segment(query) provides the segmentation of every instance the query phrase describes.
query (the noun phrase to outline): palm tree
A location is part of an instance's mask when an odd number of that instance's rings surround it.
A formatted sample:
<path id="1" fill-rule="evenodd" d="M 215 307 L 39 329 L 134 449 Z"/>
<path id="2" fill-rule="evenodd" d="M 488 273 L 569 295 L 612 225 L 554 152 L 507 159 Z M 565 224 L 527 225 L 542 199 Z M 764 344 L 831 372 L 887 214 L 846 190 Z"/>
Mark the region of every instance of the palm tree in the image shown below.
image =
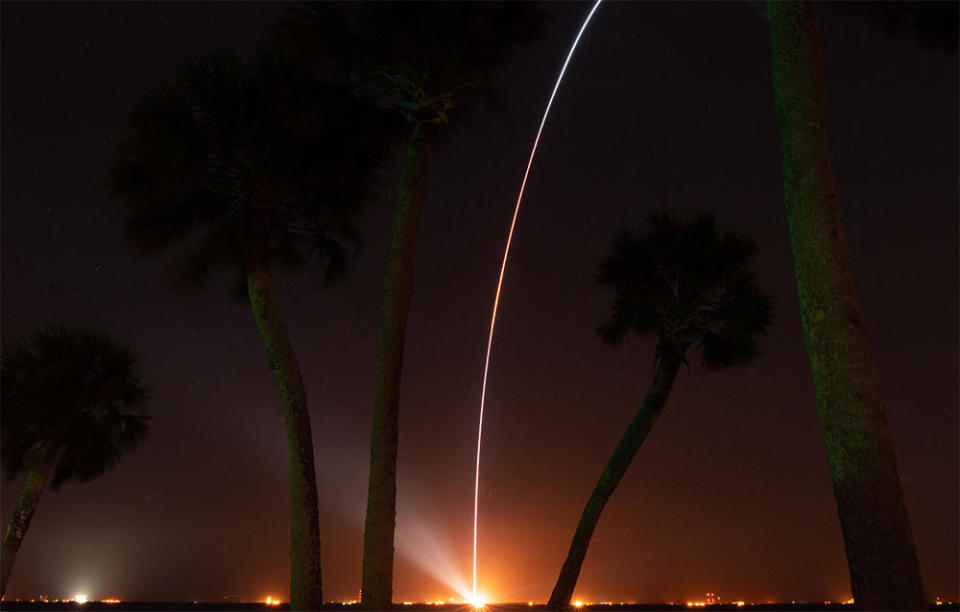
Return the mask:
<path id="1" fill-rule="evenodd" d="M 137 372 L 135 355 L 106 334 L 85 329 L 50 326 L 39 329 L 21 341 L 0 348 L 2 436 L 0 452 L 5 477 L 11 479 L 26 473 L 26 481 L 6 531 L 0 551 L 0 598 L 5 594 L 16 557 L 43 492 L 49 486 L 55 490 L 67 482 L 84 482 L 94 479 L 113 467 L 142 441 L 149 429 L 149 420 L 145 412 L 150 393 Z"/>
<path id="2" fill-rule="evenodd" d="M 388 105 L 400 112 L 406 124 L 407 142 L 386 262 L 371 439 L 371 457 L 364 539 L 361 606 L 368 610 L 386 609 L 391 605 L 396 514 L 396 480 L 400 391 L 405 335 L 413 286 L 413 272 L 421 211 L 426 191 L 431 153 L 440 127 L 452 125 L 454 113 L 476 96 L 490 72 L 504 61 L 508 49 L 531 40 L 539 30 L 540 14 L 533 3 L 495 2 L 376 2 L 335 7 L 325 3 L 307 6 L 287 26 L 288 39 L 312 42 L 322 55 L 330 53 L 332 40 L 347 59 L 345 69 L 364 76 L 368 87 L 377 92 Z"/>
<path id="3" fill-rule="evenodd" d="M 612 241 L 610 253 L 599 263 L 596 281 L 614 292 L 609 318 L 596 330 L 604 342 L 618 344 L 631 334 L 656 337 L 656 369 L 649 391 L 616 447 L 587 502 L 548 604 L 551 609 L 568 608 L 595 527 L 603 510 L 667 402 L 675 380 L 690 348 L 698 350 L 704 367 L 717 370 L 751 363 L 759 354 L 758 337 L 765 334 L 772 321 L 773 300 L 758 289 L 751 261 L 758 250 L 752 238 L 730 231 L 718 235 L 713 215 L 705 212 L 689 222 L 680 221 L 676 215 L 665 211 L 651 214 L 647 231 L 621 230 Z"/>
<path id="4" fill-rule="evenodd" d="M 814 3 L 771 0 L 768 4 L 772 46 L 772 66 L 775 104 L 782 132 L 784 196 L 803 326 L 849 568 L 853 598 L 862 610 L 906 610 L 926 607 L 919 565 L 887 422 L 845 246 L 841 215 L 833 182 L 827 138 L 826 82 Z"/>
<path id="5" fill-rule="evenodd" d="M 139 250 L 149 254 L 182 242 L 191 243 L 181 270 L 191 283 L 200 284 L 220 263 L 239 272 L 281 398 L 288 445 L 291 506 L 291 610 L 317 609 L 322 603 L 320 536 L 312 434 L 304 382 L 274 293 L 272 265 L 316 265 L 324 283 L 341 274 L 359 243 L 352 216 L 381 154 L 376 110 L 355 97 L 349 88 L 292 72 L 263 52 L 250 61 L 230 54 L 210 54 L 183 62 L 175 72 L 140 94 L 129 117 L 129 135 L 120 146 L 111 168 L 110 188 L 130 209 L 128 229 Z"/>

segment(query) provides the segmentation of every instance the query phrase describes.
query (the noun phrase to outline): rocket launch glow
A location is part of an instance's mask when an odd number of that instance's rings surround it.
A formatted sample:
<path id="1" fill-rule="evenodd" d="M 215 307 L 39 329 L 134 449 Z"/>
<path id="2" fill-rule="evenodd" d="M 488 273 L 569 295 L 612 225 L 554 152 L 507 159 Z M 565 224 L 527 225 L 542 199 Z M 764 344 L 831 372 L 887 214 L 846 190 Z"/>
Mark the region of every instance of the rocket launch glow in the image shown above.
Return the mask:
<path id="1" fill-rule="evenodd" d="M 596 0 L 580 28 L 565 59 L 547 104 L 534 141 L 520 188 L 508 234 L 494 299 L 487 344 L 481 392 L 481 397 L 477 441 L 474 506 L 473 537 L 473 576 L 472 593 L 477 598 L 477 537 L 480 457 L 485 399 L 492 343 L 502 286 L 508 257 L 519 211 L 528 177 L 539 143 L 542 132 L 555 97 L 571 59 L 582 36 L 602 0 Z"/>

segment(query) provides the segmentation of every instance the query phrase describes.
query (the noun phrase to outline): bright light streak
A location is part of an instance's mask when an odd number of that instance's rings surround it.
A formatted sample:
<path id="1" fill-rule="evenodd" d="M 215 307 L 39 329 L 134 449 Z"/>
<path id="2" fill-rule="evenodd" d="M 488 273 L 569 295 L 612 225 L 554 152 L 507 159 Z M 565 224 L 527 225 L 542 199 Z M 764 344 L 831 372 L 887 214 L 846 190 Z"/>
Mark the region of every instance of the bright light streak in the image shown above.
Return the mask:
<path id="1" fill-rule="evenodd" d="M 273 606 L 280 605 L 280 600 L 278 599 L 273 598 L 272 596 L 268 596 L 265 601 L 266 604 L 269 605 Z"/>
<path id="2" fill-rule="evenodd" d="M 540 138 L 556 94 L 575 50 L 584 32 L 602 0 L 596 1 L 580 28 L 565 59 L 550 96 L 535 138 L 524 174 L 510 226 L 498 280 L 492 312 L 487 344 L 481 393 L 480 411 L 478 428 L 475 484 L 473 534 L 473 583 L 472 588 L 473 598 L 477 597 L 477 538 L 480 456 L 485 398 L 494 330 L 505 270 L 520 206 L 534 157 L 539 145 Z"/>
<path id="3" fill-rule="evenodd" d="M 580 600 L 575 600 L 572 605 L 576 608 L 580 608 L 584 606 L 584 602 Z"/>
<path id="4" fill-rule="evenodd" d="M 85 594 L 77 594 L 73 596 L 73 600 L 78 604 L 83 604 L 87 603 L 89 597 Z"/>

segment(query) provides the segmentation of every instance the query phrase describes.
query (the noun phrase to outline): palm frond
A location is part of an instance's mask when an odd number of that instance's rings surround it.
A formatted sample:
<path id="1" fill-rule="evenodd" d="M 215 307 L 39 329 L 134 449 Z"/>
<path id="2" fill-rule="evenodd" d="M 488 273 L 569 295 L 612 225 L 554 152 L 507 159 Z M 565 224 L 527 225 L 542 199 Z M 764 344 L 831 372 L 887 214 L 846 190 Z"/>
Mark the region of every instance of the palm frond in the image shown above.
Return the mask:
<path id="1" fill-rule="evenodd" d="M 52 487 L 56 488 L 67 481 L 93 478 L 113 466 L 127 452 L 135 448 L 147 433 L 150 424 L 145 410 L 151 394 L 137 372 L 135 355 L 102 332 L 54 325 L 37 330 L 26 339 L 0 348 L 0 369 L 2 373 L 2 458 L 5 477 L 13 477 L 34 466 L 53 462 Z"/>
<path id="2" fill-rule="evenodd" d="M 245 232 L 223 232 L 224 227 L 239 227 L 247 206 L 269 207 L 271 227 L 266 229 L 273 253 L 287 258 L 282 262 L 312 263 L 344 270 L 352 250 L 332 248 L 342 237 L 332 235 L 318 241 L 325 248 L 304 247 L 299 236 L 286 233 L 287 228 L 299 225 L 338 233 L 343 229 L 326 224 L 330 218 L 351 220 L 385 158 L 384 113 L 369 100 L 357 96 L 353 85 L 326 81 L 262 49 L 249 59 L 234 53 L 210 53 L 191 57 L 138 97 L 131 113 L 128 132 L 116 149 L 108 182 L 109 190 L 127 206 L 127 231 L 134 248 L 147 254 L 182 243 L 188 252 L 171 278 L 186 281 L 182 288 L 196 287 L 220 267 L 235 273 L 242 268 Z M 295 248 L 307 248 L 298 258 L 287 257 Z M 327 253 L 324 257 L 308 256 L 310 251 Z M 225 254 L 241 258 L 231 261 Z"/>
<path id="3" fill-rule="evenodd" d="M 334 72 L 356 74 L 357 83 L 362 83 L 411 123 L 433 119 L 441 106 L 444 112 L 467 107 L 474 91 L 463 86 L 490 81 L 490 72 L 504 62 L 511 50 L 532 40 L 541 29 L 544 17 L 535 2 L 366 2 L 362 3 L 321 3 L 295 6 L 282 26 L 281 36 L 290 39 L 290 49 L 308 50 L 314 54 L 314 63 L 319 71 Z M 346 52 L 335 49 L 339 43 Z"/>
<path id="4" fill-rule="evenodd" d="M 649 216 L 646 229 L 623 229 L 611 241 L 609 253 L 598 265 L 595 282 L 612 290 L 614 296 L 607 320 L 597 330 L 604 342 L 619 343 L 631 332 L 637 335 L 656 334 L 658 359 L 667 351 L 677 352 L 681 361 L 690 346 L 698 347 L 705 366 L 713 369 L 747 364 L 759 355 L 758 338 L 766 334 L 772 322 L 773 300 L 758 289 L 752 264 L 758 246 L 750 237 L 734 232 L 719 233 L 712 213 L 702 213 L 685 222 L 671 210 L 658 210 Z"/>

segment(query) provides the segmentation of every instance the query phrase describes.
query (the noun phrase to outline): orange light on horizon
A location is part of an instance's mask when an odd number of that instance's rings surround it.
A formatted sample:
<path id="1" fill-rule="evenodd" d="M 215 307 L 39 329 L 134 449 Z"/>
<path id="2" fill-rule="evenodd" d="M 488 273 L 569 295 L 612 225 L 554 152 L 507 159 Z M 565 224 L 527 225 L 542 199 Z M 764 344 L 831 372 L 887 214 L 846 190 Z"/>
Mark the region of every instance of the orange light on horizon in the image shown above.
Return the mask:
<path id="1" fill-rule="evenodd" d="M 106 599 L 100 600 L 100 603 L 111 604 L 118 604 L 122 601 L 118 598 L 108 598 Z"/>
<path id="2" fill-rule="evenodd" d="M 267 596 L 265 600 L 266 605 L 276 606 L 281 604 L 280 599 L 276 599 L 271 596 Z"/>
<path id="3" fill-rule="evenodd" d="M 488 601 L 486 596 L 482 594 L 478 593 L 474 593 L 469 597 L 468 602 L 472 607 L 473 609 L 478 610 L 485 608 L 487 605 Z"/>
<path id="4" fill-rule="evenodd" d="M 576 608 L 580 608 L 584 606 L 584 602 L 580 600 L 575 600 L 572 605 Z"/>

